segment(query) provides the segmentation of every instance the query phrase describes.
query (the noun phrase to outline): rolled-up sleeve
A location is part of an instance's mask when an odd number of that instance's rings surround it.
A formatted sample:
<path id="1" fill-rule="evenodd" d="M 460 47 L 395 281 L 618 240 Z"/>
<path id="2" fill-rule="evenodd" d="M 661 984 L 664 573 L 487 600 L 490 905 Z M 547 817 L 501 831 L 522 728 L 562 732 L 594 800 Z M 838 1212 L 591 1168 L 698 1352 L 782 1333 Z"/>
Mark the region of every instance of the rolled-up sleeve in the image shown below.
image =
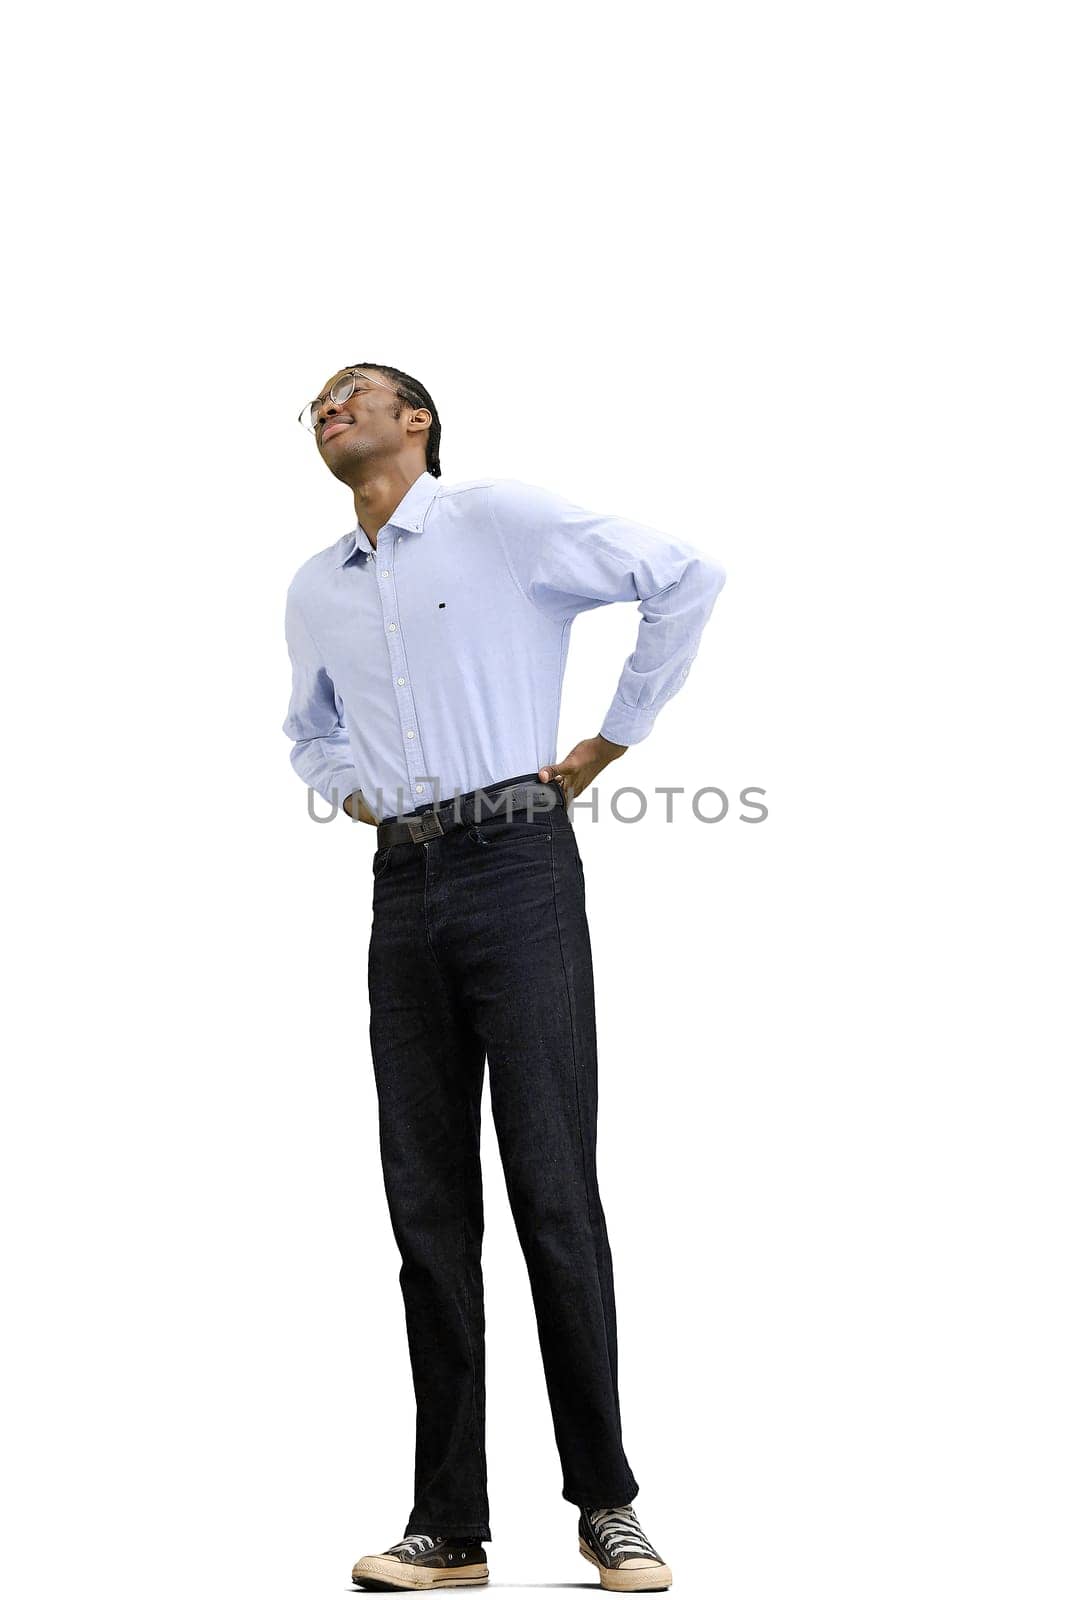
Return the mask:
<path id="1" fill-rule="evenodd" d="M 338 806 L 361 785 L 353 765 L 343 708 L 292 589 L 286 602 L 285 633 L 292 669 L 292 692 L 283 731 L 292 742 L 291 763 L 304 782 L 328 801 Z"/>
<path id="2" fill-rule="evenodd" d="M 605 739 L 626 746 L 647 738 L 662 707 L 680 690 L 696 657 L 699 640 L 727 576 L 722 567 L 692 545 L 643 524 L 614 515 L 591 512 L 545 490 L 513 480 L 500 480 L 491 487 L 490 502 L 493 519 L 516 583 L 539 610 L 565 624 L 585 609 L 621 601 L 637 601 L 640 615 L 635 649 L 624 663 L 615 695 L 599 730 Z"/>

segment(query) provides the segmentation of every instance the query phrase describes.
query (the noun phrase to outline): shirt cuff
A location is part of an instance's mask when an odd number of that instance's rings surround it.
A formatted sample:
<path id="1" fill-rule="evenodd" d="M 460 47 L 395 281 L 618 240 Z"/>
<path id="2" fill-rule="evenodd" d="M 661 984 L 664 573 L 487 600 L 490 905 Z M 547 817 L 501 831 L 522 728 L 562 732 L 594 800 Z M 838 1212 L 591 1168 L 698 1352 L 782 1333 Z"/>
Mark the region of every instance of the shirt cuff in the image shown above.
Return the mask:
<path id="1" fill-rule="evenodd" d="M 600 736 L 613 743 L 629 746 L 638 743 L 651 733 L 658 711 L 630 706 L 616 696 L 600 730 Z"/>

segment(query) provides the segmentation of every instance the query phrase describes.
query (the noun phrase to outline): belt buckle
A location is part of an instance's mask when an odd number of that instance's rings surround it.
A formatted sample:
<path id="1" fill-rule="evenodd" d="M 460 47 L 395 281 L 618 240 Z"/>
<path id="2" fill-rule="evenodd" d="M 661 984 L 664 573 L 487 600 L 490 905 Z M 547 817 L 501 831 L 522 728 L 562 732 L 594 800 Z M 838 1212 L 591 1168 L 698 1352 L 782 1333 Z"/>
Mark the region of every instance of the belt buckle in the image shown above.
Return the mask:
<path id="1" fill-rule="evenodd" d="M 407 824 L 408 829 L 412 842 L 424 842 L 429 839 L 443 835 L 443 830 L 439 816 L 435 810 L 429 810 Z"/>

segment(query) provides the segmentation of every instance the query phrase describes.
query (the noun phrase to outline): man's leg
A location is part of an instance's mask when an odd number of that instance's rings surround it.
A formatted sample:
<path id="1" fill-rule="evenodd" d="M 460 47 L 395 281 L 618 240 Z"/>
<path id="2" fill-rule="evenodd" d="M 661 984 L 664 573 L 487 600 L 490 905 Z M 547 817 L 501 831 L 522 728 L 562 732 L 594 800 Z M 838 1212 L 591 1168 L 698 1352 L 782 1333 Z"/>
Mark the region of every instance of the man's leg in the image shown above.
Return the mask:
<path id="1" fill-rule="evenodd" d="M 480 824 L 484 845 L 465 837 L 451 849 L 453 936 L 448 949 L 460 975 L 464 1003 L 488 1051 L 492 1105 L 509 1197 L 530 1277 L 555 1433 L 563 1469 L 563 1496 L 577 1505 L 601 1507 L 629 1504 L 638 1488 L 623 1449 L 618 1394 L 616 1324 L 612 1261 L 596 1173 L 597 1065 L 592 965 L 579 852 L 570 821 L 561 807 L 532 822 L 491 820 Z"/>
<path id="2" fill-rule="evenodd" d="M 429 944 L 425 911 L 425 854 L 422 845 L 402 844 L 375 855 L 374 912 L 368 959 L 371 1046 L 379 1104 L 382 1166 L 391 1221 L 402 1258 L 401 1281 L 417 1410 L 414 1504 L 405 1531 L 490 1539 L 485 1460 L 484 1321 L 481 1257 L 483 1217 L 479 1140 L 485 1050 L 458 1012 Z"/>

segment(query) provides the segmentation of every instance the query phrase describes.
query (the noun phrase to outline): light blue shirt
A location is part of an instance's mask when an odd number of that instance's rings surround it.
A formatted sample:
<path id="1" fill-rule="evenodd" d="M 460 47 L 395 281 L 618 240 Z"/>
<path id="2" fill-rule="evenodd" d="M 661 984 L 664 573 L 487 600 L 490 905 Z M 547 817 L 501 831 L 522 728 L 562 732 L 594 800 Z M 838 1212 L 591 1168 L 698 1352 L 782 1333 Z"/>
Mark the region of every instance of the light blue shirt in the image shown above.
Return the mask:
<path id="1" fill-rule="evenodd" d="M 621 517 L 593 513 L 541 488 L 504 478 L 445 485 L 426 471 L 410 487 L 378 536 L 376 552 L 361 526 L 301 565 L 289 588 L 285 623 L 294 681 L 284 731 L 293 742 L 292 764 L 307 786 L 339 805 L 356 790 L 378 820 L 553 763 L 571 624 L 579 613 L 611 602 L 638 601 L 637 639 L 600 730 L 605 739 L 627 746 L 645 739 L 664 704 L 682 687 L 726 573 L 690 544 Z"/>

